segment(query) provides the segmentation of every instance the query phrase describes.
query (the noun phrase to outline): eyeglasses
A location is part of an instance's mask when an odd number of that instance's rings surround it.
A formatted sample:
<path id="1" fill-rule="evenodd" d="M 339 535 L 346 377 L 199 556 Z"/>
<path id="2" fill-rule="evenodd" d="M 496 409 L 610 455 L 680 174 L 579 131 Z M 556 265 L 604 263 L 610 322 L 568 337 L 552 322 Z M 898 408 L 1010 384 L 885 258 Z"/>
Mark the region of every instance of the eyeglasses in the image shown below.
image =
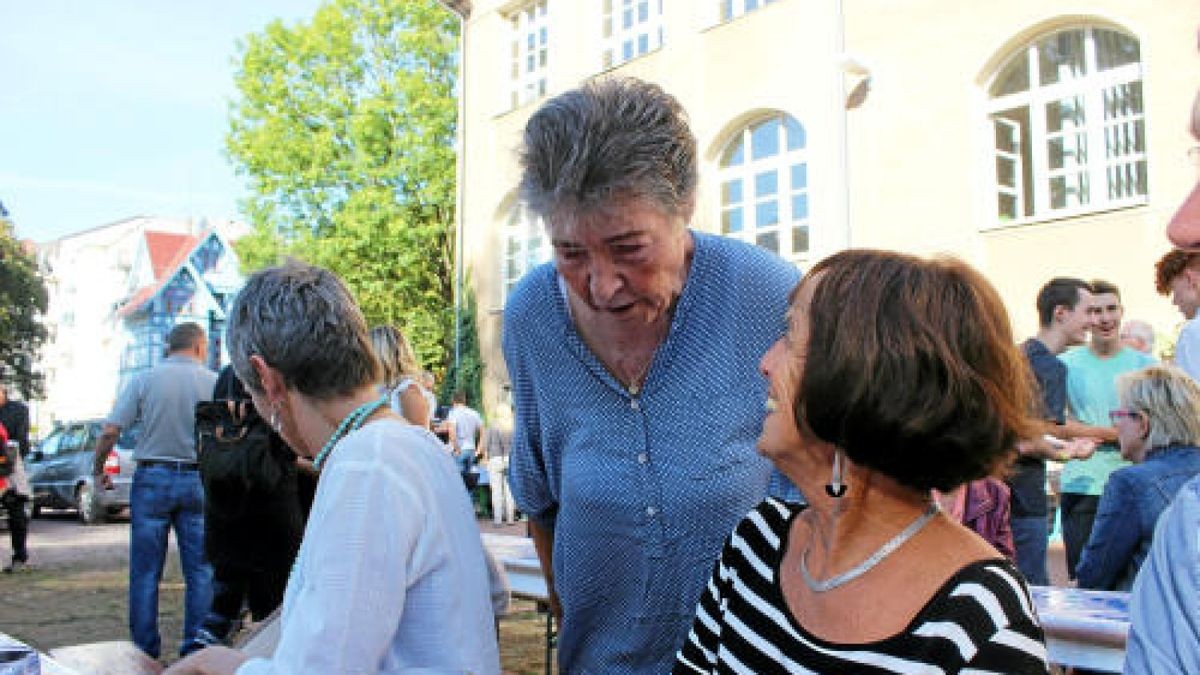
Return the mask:
<path id="1" fill-rule="evenodd" d="M 1136 419 L 1141 415 L 1138 411 L 1119 409 L 1114 409 L 1109 412 L 1109 418 L 1112 423 L 1115 424 L 1122 419 Z"/>

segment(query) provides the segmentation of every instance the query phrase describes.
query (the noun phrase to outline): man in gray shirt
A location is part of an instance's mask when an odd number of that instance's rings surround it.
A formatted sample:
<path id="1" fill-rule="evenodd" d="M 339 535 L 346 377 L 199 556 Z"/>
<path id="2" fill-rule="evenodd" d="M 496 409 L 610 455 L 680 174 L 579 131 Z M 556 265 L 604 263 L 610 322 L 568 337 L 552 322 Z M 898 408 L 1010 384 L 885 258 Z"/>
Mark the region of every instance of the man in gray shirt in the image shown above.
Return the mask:
<path id="1" fill-rule="evenodd" d="M 205 332 L 199 325 L 189 322 L 176 325 L 167 336 L 167 358 L 151 370 L 137 375 L 120 393 L 97 444 L 93 471 L 98 485 L 111 486 L 111 480 L 103 472 L 104 462 L 123 428 L 140 423 L 140 433 L 133 453 L 137 464 L 131 495 L 131 532 L 129 598 L 129 624 L 134 643 L 154 659 L 160 657 L 161 641 L 158 629 L 158 587 L 165 561 L 169 530 L 174 527 L 186 588 L 181 655 L 191 643 L 211 603 L 212 573 L 204 555 L 203 491 L 198 469 L 194 432 L 194 409 L 197 402 L 210 399 L 217 375 L 203 365 L 208 350 Z"/>

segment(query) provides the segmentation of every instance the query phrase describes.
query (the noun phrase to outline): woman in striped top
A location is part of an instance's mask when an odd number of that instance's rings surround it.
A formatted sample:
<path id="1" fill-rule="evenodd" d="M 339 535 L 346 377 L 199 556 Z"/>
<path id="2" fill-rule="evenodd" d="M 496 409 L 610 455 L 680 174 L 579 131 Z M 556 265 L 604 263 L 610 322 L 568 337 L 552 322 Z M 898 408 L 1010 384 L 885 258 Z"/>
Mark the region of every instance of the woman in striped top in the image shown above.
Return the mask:
<path id="1" fill-rule="evenodd" d="M 821 261 L 793 292 L 787 335 L 766 353 L 760 366 L 770 385 L 759 449 L 810 498 L 808 507 L 768 499 L 750 513 L 727 540 L 676 663 L 675 672 L 1048 673 L 1042 632 L 1023 579 L 1012 565 L 972 532 L 938 512 L 929 495 L 992 473 L 1011 460 L 1016 440 L 1032 434 L 1027 418 L 1031 389 L 1002 304 L 995 290 L 971 267 L 952 259 L 925 260 L 892 252 L 851 250 Z"/>

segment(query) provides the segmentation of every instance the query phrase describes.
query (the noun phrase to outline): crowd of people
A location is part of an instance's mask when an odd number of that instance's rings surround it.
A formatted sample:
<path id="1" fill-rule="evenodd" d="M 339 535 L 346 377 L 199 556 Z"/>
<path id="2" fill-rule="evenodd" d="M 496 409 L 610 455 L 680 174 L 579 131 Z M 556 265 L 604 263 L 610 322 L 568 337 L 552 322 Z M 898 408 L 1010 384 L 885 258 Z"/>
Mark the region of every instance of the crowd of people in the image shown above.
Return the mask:
<path id="1" fill-rule="evenodd" d="M 1051 278 L 1037 294 L 1038 333 L 1017 345 L 1000 295 L 978 271 L 959 260 L 857 248 L 821 260 L 805 275 L 762 248 L 689 229 L 699 180 L 696 142 L 679 102 L 656 85 L 630 78 L 605 78 L 550 99 L 528 119 L 521 147 L 520 197 L 546 224 L 555 259 L 524 276 L 506 303 L 502 339 L 514 407 L 498 406 L 487 424 L 459 391 L 443 413 L 404 333 L 391 325 L 369 329 L 346 284 L 326 270 L 295 261 L 254 273 L 235 300 L 226 332 L 232 364 L 221 379 L 203 366 L 207 339 L 196 324 L 177 325 L 168 338 L 168 358 L 121 391 L 96 452 L 104 457 L 123 427 L 141 424 L 131 509 L 130 628 L 137 647 L 158 658 L 157 595 L 168 530 L 175 529 L 187 587 L 182 654 L 172 673 L 500 672 L 486 562 L 467 485 L 487 474 L 497 523 L 525 513 L 558 623 L 558 664 L 564 672 L 1050 672 L 1045 638 L 1027 585 L 1049 584 L 1047 462 L 1062 462 L 1059 513 L 1069 575 L 1083 588 L 1133 591 L 1128 672 L 1197 672 L 1200 463 L 1200 252 L 1200 185 L 1167 229 L 1175 246 L 1157 265 L 1157 285 L 1189 320 L 1167 366 L 1152 356 L 1153 332 L 1125 319 L 1120 290 L 1107 281 Z M 192 422 L 195 405 L 213 397 L 251 403 L 287 454 L 286 507 L 253 522 L 221 524 L 220 506 L 202 486 Z M 269 656 L 252 658 L 225 645 L 243 604 L 257 621 L 281 606 L 278 644 Z M 230 557 L 227 536 L 235 526 L 279 535 L 262 555 Z"/>

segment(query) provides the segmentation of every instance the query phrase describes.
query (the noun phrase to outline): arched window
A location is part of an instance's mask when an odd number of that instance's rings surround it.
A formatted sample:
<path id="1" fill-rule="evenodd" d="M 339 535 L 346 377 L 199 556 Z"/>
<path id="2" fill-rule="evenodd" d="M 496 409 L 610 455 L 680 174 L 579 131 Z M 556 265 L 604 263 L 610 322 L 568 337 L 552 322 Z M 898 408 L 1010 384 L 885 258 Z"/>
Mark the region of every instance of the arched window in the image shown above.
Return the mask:
<path id="1" fill-rule="evenodd" d="M 1013 53 L 995 73 L 988 87 L 988 118 L 991 129 L 997 218 L 1000 223 L 1066 215 L 1143 202 L 1148 192 L 1140 44 L 1134 37 L 1109 28 L 1085 27 L 1061 30 L 1043 35 Z"/>
<path id="2" fill-rule="evenodd" d="M 771 250 L 790 260 L 801 260 L 809 251 L 809 193 L 806 154 L 806 135 L 803 127 L 793 118 L 785 114 L 777 114 L 757 121 L 735 134 L 720 155 L 720 225 L 722 234 L 744 240 Z"/>
<path id="3" fill-rule="evenodd" d="M 527 272 L 539 264 L 551 260 L 552 250 L 542 220 L 531 211 L 521 202 L 517 202 L 510 210 L 503 231 L 503 240 L 504 252 L 501 271 L 503 295 L 506 299 L 517 281 Z"/>

